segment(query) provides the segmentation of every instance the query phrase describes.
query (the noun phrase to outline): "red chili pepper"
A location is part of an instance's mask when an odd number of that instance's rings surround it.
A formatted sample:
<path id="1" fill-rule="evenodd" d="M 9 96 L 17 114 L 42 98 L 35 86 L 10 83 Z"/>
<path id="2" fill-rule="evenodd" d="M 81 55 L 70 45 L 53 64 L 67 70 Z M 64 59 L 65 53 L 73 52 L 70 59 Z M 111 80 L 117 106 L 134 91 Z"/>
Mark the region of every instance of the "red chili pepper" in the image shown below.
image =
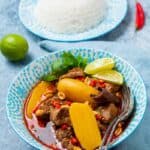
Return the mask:
<path id="1" fill-rule="evenodd" d="M 142 29 L 145 23 L 145 15 L 144 10 L 142 6 L 139 2 L 136 2 L 136 28 L 137 30 Z"/>
<path id="2" fill-rule="evenodd" d="M 63 124 L 61 127 L 62 130 L 66 130 L 68 127 L 68 125 L 67 124 Z"/>
<path id="3" fill-rule="evenodd" d="M 61 106 L 60 103 L 54 100 L 52 103 L 53 107 L 58 108 L 56 109 L 60 109 Z"/>
<path id="4" fill-rule="evenodd" d="M 61 107 L 61 105 L 59 104 L 57 104 L 56 103 L 55 108 L 60 109 Z"/>
<path id="5" fill-rule="evenodd" d="M 98 79 L 99 83 L 104 84 L 105 83 L 104 80 L 99 80 Z"/>
<path id="6" fill-rule="evenodd" d="M 96 120 L 101 120 L 102 117 L 98 114 L 95 115 Z"/>
<path id="7" fill-rule="evenodd" d="M 105 85 L 105 83 L 99 83 L 99 87 L 103 88 L 107 87 Z"/>
<path id="8" fill-rule="evenodd" d="M 72 102 L 68 100 L 67 102 L 66 100 L 66 104 L 69 106 L 71 106 Z"/>
<path id="9" fill-rule="evenodd" d="M 84 82 L 85 78 L 86 77 L 77 77 L 76 79 L 80 80 L 80 81 Z"/>
<path id="10" fill-rule="evenodd" d="M 73 145 L 77 145 L 79 143 L 77 139 L 78 138 L 72 137 L 70 140 Z"/>
<path id="11" fill-rule="evenodd" d="M 90 84 L 89 85 L 93 87 L 95 87 L 97 83 L 97 81 L 95 80 L 91 80 Z"/>

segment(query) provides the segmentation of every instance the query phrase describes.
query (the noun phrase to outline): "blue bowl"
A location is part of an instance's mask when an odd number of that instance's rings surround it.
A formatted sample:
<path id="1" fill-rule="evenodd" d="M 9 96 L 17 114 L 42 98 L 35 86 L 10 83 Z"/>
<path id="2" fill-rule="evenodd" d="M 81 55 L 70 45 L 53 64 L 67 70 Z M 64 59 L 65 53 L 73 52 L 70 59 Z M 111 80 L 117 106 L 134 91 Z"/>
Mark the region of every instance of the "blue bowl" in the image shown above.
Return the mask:
<path id="1" fill-rule="evenodd" d="M 53 62 L 54 61 L 58 59 L 63 52 L 64 51 L 60 51 L 41 57 L 34 61 L 23 69 L 17 76 L 13 81 L 10 87 L 9 87 L 7 99 L 7 112 L 8 118 L 13 128 L 18 134 L 23 139 L 28 143 L 33 146 L 39 149 L 43 149 L 45 147 L 42 145 L 34 139 L 28 131 L 23 121 L 23 114 L 22 112 L 24 104 L 24 100 L 25 100 L 29 92 L 32 88 L 39 80 L 44 74 L 50 72 L 50 66 Z M 114 59 L 116 63 L 116 66 L 117 70 L 121 72 L 124 76 L 125 80 L 127 84 L 130 88 L 133 96 L 134 96 L 136 105 L 135 106 L 135 113 L 128 126 L 123 133 L 116 141 L 115 143 L 112 143 L 111 147 L 112 147 L 118 144 L 124 140 L 136 129 L 143 117 L 146 107 L 147 99 L 145 87 L 143 81 L 140 76 L 133 67 L 124 60 L 112 54 L 105 51 L 98 51 L 87 49 L 71 49 L 73 50 L 68 50 L 66 51 L 71 51 L 74 55 L 78 55 L 79 54 L 87 58 L 91 61 L 98 58 L 106 57 L 110 57 Z"/>

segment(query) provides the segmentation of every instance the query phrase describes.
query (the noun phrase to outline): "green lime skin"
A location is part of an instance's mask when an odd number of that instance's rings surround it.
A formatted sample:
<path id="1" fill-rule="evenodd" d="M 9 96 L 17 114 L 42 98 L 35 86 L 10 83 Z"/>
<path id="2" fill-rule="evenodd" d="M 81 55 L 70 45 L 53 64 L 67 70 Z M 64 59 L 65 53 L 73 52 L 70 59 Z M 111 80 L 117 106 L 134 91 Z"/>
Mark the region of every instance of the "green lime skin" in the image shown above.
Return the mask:
<path id="1" fill-rule="evenodd" d="M 13 61 L 18 61 L 24 59 L 28 51 L 29 45 L 28 47 L 28 43 L 26 39 L 20 35 L 16 34 L 9 34 L 5 36 L 1 39 L 0 44 L 0 48 L 2 53 L 8 60 Z"/>

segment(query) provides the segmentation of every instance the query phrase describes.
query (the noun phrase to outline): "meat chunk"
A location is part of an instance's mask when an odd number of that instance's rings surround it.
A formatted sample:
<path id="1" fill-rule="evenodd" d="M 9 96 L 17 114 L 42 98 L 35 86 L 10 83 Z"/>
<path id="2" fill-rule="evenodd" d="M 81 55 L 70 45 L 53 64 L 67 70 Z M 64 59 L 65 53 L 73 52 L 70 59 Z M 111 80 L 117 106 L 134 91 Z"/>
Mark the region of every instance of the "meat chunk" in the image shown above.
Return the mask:
<path id="1" fill-rule="evenodd" d="M 83 77 L 85 75 L 84 72 L 81 68 L 74 68 L 67 73 L 61 76 L 60 75 L 60 79 L 66 78 L 70 78 Z"/>
<path id="2" fill-rule="evenodd" d="M 42 101 L 41 101 L 35 109 L 34 112 L 36 116 L 36 117 L 40 117 L 41 118 L 46 115 L 49 115 L 51 112 L 52 108 L 53 108 L 51 103 L 52 103 L 53 100 L 58 100 L 58 96 L 55 95 L 53 96 Z"/>
<path id="3" fill-rule="evenodd" d="M 118 114 L 118 109 L 115 105 L 115 104 L 112 103 L 107 106 L 100 106 L 97 110 L 101 115 L 104 119 L 102 120 L 104 123 L 108 123 L 112 121 Z"/>
<path id="4" fill-rule="evenodd" d="M 56 130 L 56 136 L 59 141 L 61 141 L 63 148 L 66 148 L 68 150 L 73 150 L 73 146 L 71 142 L 70 141 L 70 140 L 73 135 L 73 129 L 70 127 L 69 127 L 66 129 L 65 130 L 60 128 Z"/>
<path id="5" fill-rule="evenodd" d="M 64 130 L 60 128 L 56 130 L 56 136 L 59 141 L 61 141 L 65 138 L 71 138 L 72 134 L 73 136 L 73 131 L 70 126 L 69 128 L 68 126 L 68 128 Z"/>
<path id="6" fill-rule="evenodd" d="M 95 101 L 93 102 L 96 103 L 100 104 L 111 103 L 119 103 L 120 101 L 117 96 L 111 93 L 104 88 L 101 88 L 100 91 L 99 95 L 91 95 Z"/>
<path id="7" fill-rule="evenodd" d="M 63 124 L 67 124 L 70 125 L 71 123 L 69 115 L 69 106 L 65 106 L 67 105 L 63 106 L 59 109 L 53 109 L 51 112 L 50 116 L 50 120 L 52 120 L 55 124 L 55 125 L 59 126 Z"/>
<path id="8" fill-rule="evenodd" d="M 119 85 L 109 83 L 105 83 L 105 84 L 107 91 L 112 92 L 110 93 L 115 93 L 119 91 L 120 87 Z"/>
<path id="9" fill-rule="evenodd" d="M 62 146 L 68 150 L 74 150 L 74 146 L 73 145 L 70 141 L 70 139 L 64 138 L 62 141 Z"/>
<path id="10" fill-rule="evenodd" d="M 41 118 L 45 118 L 47 116 L 48 118 L 50 113 L 51 107 L 51 99 L 48 99 L 44 101 L 39 104 L 36 108 L 34 114 L 35 112 L 36 117 Z"/>

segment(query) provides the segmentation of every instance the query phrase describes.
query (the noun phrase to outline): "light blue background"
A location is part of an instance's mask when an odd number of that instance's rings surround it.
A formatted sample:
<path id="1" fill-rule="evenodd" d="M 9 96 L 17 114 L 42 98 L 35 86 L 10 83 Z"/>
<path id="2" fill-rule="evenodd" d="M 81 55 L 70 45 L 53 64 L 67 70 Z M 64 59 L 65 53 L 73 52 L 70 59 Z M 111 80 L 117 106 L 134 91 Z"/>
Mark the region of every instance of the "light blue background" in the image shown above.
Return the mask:
<path id="1" fill-rule="evenodd" d="M 148 104 L 144 119 L 143 120 L 135 132 L 126 140 L 115 148 L 114 150 L 150 150 L 150 114 L 149 110 L 150 105 L 149 101 L 150 95 L 150 34 L 150 0 L 140 0 L 144 7 L 146 14 L 146 25 L 143 30 L 135 33 L 134 22 L 134 0 L 130 0 L 129 5 L 129 10 L 127 16 L 121 25 L 116 29 L 112 32 L 103 37 L 94 40 L 98 42 L 82 43 L 59 43 L 51 42 L 51 48 L 58 50 L 58 49 L 62 49 L 76 47 L 82 47 L 99 49 L 103 49 L 112 52 L 117 55 L 125 59 L 136 68 L 136 69 L 141 75 L 143 79 L 146 86 L 148 97 Z M 12 63 L 7 61 L 4 57 L 0 55 L 0 150 L 34 150 L 34 148 L 27 144 L 22 140 L 18 136 L 13 130 L 10 125 L 7 118 L 6 113 L 5 105 L 7 92 L 9 86 L 12 80 L 21 69 L 36 58 L 43 55 L 47 54 L 49 52 L 44 51 L 38 47 L 37 42 L 39 42 L 41 39 L 35 36 L 31 33 L 26 30 L 22 25 L 19 20 L 17 12 L 19 0 L 0 0 L 0 37 L 8 33 L 19 33 L 23 35 L 28 39 L 30 46 L 30 50 L 29 54 L 25 60 L 20 63 Z M 106 40 L 109 42 L 102 42 L 102 40 Z"/>

